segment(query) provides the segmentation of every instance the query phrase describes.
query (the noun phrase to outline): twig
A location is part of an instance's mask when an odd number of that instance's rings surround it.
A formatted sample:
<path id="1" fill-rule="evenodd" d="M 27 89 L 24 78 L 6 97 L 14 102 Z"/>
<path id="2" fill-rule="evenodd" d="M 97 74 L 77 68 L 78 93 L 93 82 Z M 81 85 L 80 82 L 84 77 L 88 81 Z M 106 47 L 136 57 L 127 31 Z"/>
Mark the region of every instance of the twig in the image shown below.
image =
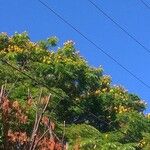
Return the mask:
<path id="1" fill-rule="evenodd" d="M 53 138 L 52 128 L 51 123 L 49 118 L 49 123 L 48 130 L 49 128 L 50 139 L 54 139 Z"/>
<path id="2" fill-rule="evenodd" d="M 37 145 L 36 143 L 35 145 L 35 141 L 37 134 L 37 133 L 39 126 L 40 122 L 45 111 L 49 103 L 49 102 L 51 95 L 50 93 L 47 100 L 47 101 L 41 113 L 39 115 L 39 110 L 37 110 L 35 123 L 34 126 L 33 132 L 31 138 L 31 144 L 29 150 L 35 150 L 35 149 Z M 40 100 L 41 98 L 42 92 L 40 95 Z"/>
<path id="3" fill-rule="evenodd" d="M 35 149 L 38 144 L 42 139 L 49 130 L 48 128 L 43 134 L 34 145 L 33 148 L 33 150 Z"/>
<path id="4" fill-rule="evenodd" d="M 2 100 L 3 95 L 4 87 L 2 84 L 0 95 L 0 105 Z"/>
<path id="5" fill-rule="evenodd" d="M 64 122 L 63 127 L 63 132 L 62 141 L 62 145 L 63 147 L 62 146 L 63 150 L 64 150 L 64 142 L 65 130 L 65 120 Z"/>
<path id="6" fill-rule="evenodd" d="M 10 94 L 18 80 L 19 80 L 19 77 L 18 77 L 13 84 L 7 94 L 7 96 Z"/>

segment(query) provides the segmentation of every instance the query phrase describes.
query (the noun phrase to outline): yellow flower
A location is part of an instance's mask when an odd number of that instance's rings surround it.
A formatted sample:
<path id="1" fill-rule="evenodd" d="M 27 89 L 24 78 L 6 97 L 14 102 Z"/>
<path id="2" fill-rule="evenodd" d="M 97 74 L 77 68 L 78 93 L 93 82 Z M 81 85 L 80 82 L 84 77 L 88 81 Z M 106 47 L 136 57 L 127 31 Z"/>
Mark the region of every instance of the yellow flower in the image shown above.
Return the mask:
<path id="1" fill-rule="evenodd" d="M 114 109 L 117 110 L 118 109 L 115 105 Z"/>
<path id="2" fill-rule="evenodd" d="M 48 63 L 49 64 L 50 64 L 50 60 L 46 62 Z"/>
<path id="3" fill-rule="evenodd" d="M 95 93 L 96 94 L 100 94 L 100 90 L 96 90 Z"/>
<path id="4" fill-rule="evenodd" d="M 110 92 L 113 92 L 113 89 L 111 89 Z"/>
<path id="5" fill-rule="evenodd" d="M 107 88 L 105 88 L 101 90 L 103 91 L 101 92 L 106 92 L 107 90 Z"/>
<path id="6" fill-rule="evenodd" d="M 108 138 L 108 134 L 107 135 L 106 133 L 105 138 Z"/>

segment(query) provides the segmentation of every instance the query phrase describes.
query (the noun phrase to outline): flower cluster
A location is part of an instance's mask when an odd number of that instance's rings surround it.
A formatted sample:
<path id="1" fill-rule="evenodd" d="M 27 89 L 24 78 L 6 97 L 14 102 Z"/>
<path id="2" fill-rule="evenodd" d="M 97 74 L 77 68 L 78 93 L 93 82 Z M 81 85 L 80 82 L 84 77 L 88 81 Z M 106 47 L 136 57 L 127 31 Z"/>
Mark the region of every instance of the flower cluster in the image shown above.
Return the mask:
<path id="1" fill-rule="evenodd" d="M 29 140 L 28 136 L 27 136 L 26 132 L 14 132 L 11 130 L 9 130 L 8 133 L 8 138 L 11 143 L 20 143 L 22 145 L 28 142 Z"/>
<path id="2" fill-rule="evenodd" d="M 143 138 L 138 144 L 138 147 L 143 148 L 146 144 L 146 143 Z"/>
<path id="3" fill-rule="evenodd" d="M 63 45 L 66 46 L 72 46 L 76 44 L 71 40 L 66 41 Z"/>
<path id="4" fill-rule="evenodd" d="M 6 49 L 5 47 L 5 51 L 12 52 L 22 52 L 24 50 L 16 45 L 9 45 Z"/>
<path id="5" fill-rule="evenodd" d="M 115 105 L 114 109 L 116 112 L 121 114 L 122 113 L 127 112 L 131 110 L 130 108 L 125 106 L 119 105 L 117 108 Z"/>
<path id="6" fill-rule="evenodd" d="M 7 144 L 5 146 L 6 149 L 17 149 L 15 148 L 24 149 L 28 149 L 36 144 L 36 148 L 40 150 L 60 150 L 64 149 L 65 150 L 65 144 L 62 144 L 58 137 L 54 134 L 55 124 L 50 120 L 48 116 L 44 114 L 50 99 L 50 94 L 49 96 L 45 96 L 40 98 L 40 103 L 38 107 L 41 107 L 39 112 L 37 112 L 33 129 L 30 130 L 30 132 L 25 130 L 25 125 L 28 125 L 28 116 L 27 111 L 30 107 L 31 108 L 33 101 L 31 97 L 28 97 L 24 105 L 22 106 L 17 100 L 13 101 L 10 101 L 7 97 L 3 96 L 2 97 L 0 102 L 1 106 L 0 108 L 2 111 L 2 121 L 4 129 L 3 130 L 4 136 L 6 140 Z M 32 146 L 32 141 L 36 141 L 33 144 Z M 44 127 L 44 132 L 43 130 Z"/>

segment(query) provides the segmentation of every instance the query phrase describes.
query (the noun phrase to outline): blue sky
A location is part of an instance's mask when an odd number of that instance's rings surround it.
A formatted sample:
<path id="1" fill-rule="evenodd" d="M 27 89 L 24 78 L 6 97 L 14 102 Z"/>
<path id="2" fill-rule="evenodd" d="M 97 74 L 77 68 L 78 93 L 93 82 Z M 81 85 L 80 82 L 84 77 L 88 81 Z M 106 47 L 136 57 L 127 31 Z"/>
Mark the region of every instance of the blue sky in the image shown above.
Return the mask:
<path id="1" fill-rule="evenodd" d="M 12 35 L 16 31 L 20 32 L 27 31 L 33 41 L 44 39 L 51 36 L 57 36 L 60 41 L 60 45 L 67 40 L 71 40 L 75 41 L 77 50 L 79 50 L 82 56 L 88 61 L 90 65 L 97 67 L 102 65 L 104 69 L 104 73 L 112 76 L 113 84 L 117 84 L 122 85 L 130 92 L 138 94 L 141 98 L 148 103 L 147 113 L 150 111 L 150 89 L 144 86 L 127 72 L 121 68 L 111 60 L 69 27 L 65 24 L 47 9 L 40 3 L 36 0 L 12 0 L 0 0 L 0 32 L 6 32 Z M 74 26 L 108 53 L 137 76 L 146 83 L 150 86 L 150 71 L 149 67 L 150 63 L 150 54 L 146 51 L 105 17 L 99 12 L 86 0 L 78 0 L 74 1 L 66 0 L 62 1 L 58 0 L 42 0 L 45 2 L 52 8 L 59 13 Z M 141 43 L 150 49 L 150 10 L 141 3 L 140 0 L 131 0 L 127 1 L 115 0 L 110 0 L 100 1 L 92 0 L 102 9 L 118 22 L 122 26 L 138 39 Z M 144 1 L 150 4 L 150 0 L 146 0 Z"/>

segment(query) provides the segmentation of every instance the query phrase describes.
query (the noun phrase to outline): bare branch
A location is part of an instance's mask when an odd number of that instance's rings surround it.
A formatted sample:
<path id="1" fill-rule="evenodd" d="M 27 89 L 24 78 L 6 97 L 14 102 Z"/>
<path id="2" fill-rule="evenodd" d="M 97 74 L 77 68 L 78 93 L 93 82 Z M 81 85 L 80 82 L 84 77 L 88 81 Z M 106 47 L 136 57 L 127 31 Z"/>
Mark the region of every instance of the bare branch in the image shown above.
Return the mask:
<path id="1" fill-rule="evenodd" d="M 35 149 L 38 144 L 43 138 L 49 130 L 48 128 L 43 134 L 34 145 L 33 148 L 33 150 Z"/>
<path id="2" fill-rule="evenodd" d="M 64 120 L 63 129 L 63 133 L 62 140 L 63 150 L 64 148 L 64 142 L 65 130 L 65 122 Z"/>
<path id="3" fill-rule="evenodd" d="M 0 105 L 1 103 L 3 95 L 4 87 L 4 86 L 2 85 L 0 93 Z"/>
<path id="4" fill-rule="evenodd" d="M 45 112 L 50 100 L 51 94 L 49 94 L 48 98 L 44 107 L 42 111 L 41 112 L 40 114 L 39 110 L 37 110 L 35 123 L 34 126 L 33 132 L 31 138 L 31 145 L 29 149 L 30 150 L 35 150 L 35 149 L 37 145 L 36 143 L 35 145 L 35 141 L 36 137 L 40 122 L 44 113 Z M 40 95 L 40 99 L 38 100 L 42 100 L 41 99 L 42 92 Z"/>

